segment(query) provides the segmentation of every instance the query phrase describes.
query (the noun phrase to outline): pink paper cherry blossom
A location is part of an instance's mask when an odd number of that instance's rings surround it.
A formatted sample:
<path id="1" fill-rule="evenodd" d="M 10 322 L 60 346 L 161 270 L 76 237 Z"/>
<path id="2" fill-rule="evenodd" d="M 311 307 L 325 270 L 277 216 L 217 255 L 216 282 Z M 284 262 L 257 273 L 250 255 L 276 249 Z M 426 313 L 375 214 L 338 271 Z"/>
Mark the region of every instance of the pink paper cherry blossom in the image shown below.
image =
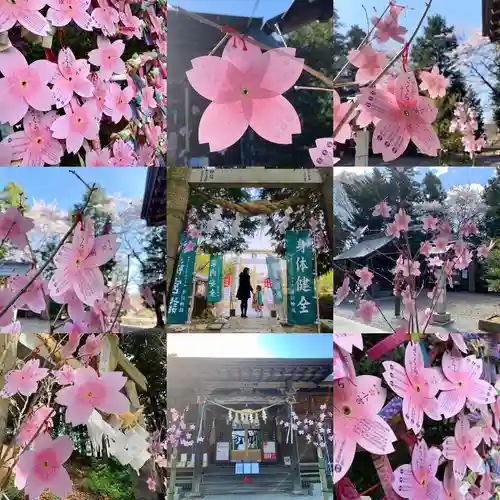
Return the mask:
<path id="1" fill-rule="evenodd" d="M 386 65 L 388 60 L 385 54 L 372 48 L 370 44 L 367 44 L 359 50 L 352 49 L 348 55 L 348 59 L 351 64 L 358 68 L 355 77 L 355 81 L 360 84 L 365 84 L 373 80 Z"/>
<path id="2" fill-rule="evenodd" d="M 28 396 L 34 393 L 38 390 L 38 382 L 47 376 L 49 370 L 44 368 L 40 368 L 40 359 L 29 360 L 20 370 L 12 370 L 7 373 L 3 392 L 8 395 L 11 396 L 19 393 L 25 396 Z"/>
<path id="3" fill-rule="evenodd" d="M 486 467 L 486 470 L 480 481 L 480 487 L 472 485 L 468 492 L 467 500 L 491 500 L 494 494 L 499 492 L 497 487 L 496 493 L 493 489 L 493 485 L 492 481 L 491 474 L 488 467 Z"/>
<path id="4" fill-rule="evenodd" d="M 345 378 L 334 381 L 333 400 L 333 416 L 335 424 L 333 428 L 334 445 L 333 466 L 333 483 L 337 483 L 348 471 L 353 461 L 357 444 L 371 453 L 379 455 L 386 455 L 394 451 L 392 444 L 397 439 L 388 423 L 383 420 L 378 414 L 384 405 L 386 398 L 386 389 L 381 386 L 381 379 L 373 376 L 365 375 L 356 377 L 355 382 Z"/>
<path id="5" fill-rule="evenodd" d="M 156 481 L 151 477 L 149 477 L 147 481 L 148 489 L 151 491 L 156 491 Z"/>
<path id="6" fill-rule="evenodd" d="M 54 26 L 59 27 L 65 26 L 73 20 L 81 29 L 88 31 L 92 31 L 94 27 L 94 23 L 88 12 L 91 2 L 91 0 L 45 0 L 49 7 L 47 14 L 47 18 Z"/>
<path id="7" fill-rule="evenodd" d="M 86 158 L 86 167 L 109 167 L 111 164 L 110 159 L 111 161 L 111 154 L 110 149 L 106 147 L 99 151 L 93 150 L 87 153 Z"/>
<path id="8" fill-rule="evenodd" d="M 438 397 L 441 412 L 446 419 L 458 414 L 464 406 L 467 400 L 480 404 L 490 404 L 495 401 L 496 391 L 494 387 L 484 380 L 479 380 L 483 370 L 483 364 L 482 360 L 477 358 L 473 355 L 463 358 L 460 356 L 452 356 L 448 351 L 443 354 L 442 363 L 443 372 L 446 378 L 441 387 L 442 391 Z"/>
<path id="9" fill-rule="evenodd" d="M 438 448 L 432 447 L 430 449 L 422 438 L 413 448 L 411 464 L 406 464 L 399 467 L 394 471 L 394 479 L 392 483 L 392 487 L 397 494 L 402 497 L 409 500 L 439 500 L 443 498 L 444 491 L 442 483 L 435 477 L 441 456 L 441 452 Z"/>
<path id="10" fill-rule="evenodd" d="M 134 97 L 134 92 L 129 86 L 122 90 L 118 84 L 112 83 L 105 99 L 105 105 L 111 112 L 111 118 L 114 123 L 118 123 L 123 118 L 130 121 L 132 117 L 132 109 L 129 103 Z"/>
<path id="11" fill-rule="evenodd" d="M 51 294 L 52 299 L 59 304 L 66 304 L 68 312 L 69 317 L 75 322 L 82 322 L 84 315 L 84 306 L 82 302 L 75 293 L 73 289 L 69 289 L 61 295 L 55 295 Z"/>
<path id="12" fill-rule="evenodd" d="M 99 74 L 101 80 L 109 80 L 114 73 L 121 74 L 126 72 L 125 64 L 121 57 L 125 49 L 125 43 L 121 40 L 117 40 L 112 43 L 106 38 L 98 36 L 97 40 L 98 48 L 89 52 L 88 57 L 89 61 L 94 65 L 100 67 Z"/>
<path id="13" fill-rule="evenodd" d="M 390 215 L 390 208 L 387 202 L 386 201 L 382 201 L 374 207 L 374 210 L 372 214 L 374 216 L 381 216 L 387 219 Z"/>
<path id="14" fill-rule="evenodd" d="M 433 99 L 440 97 L 444 97 L 446 93 L 446 88 L 449 83 L 449 79 L 444 77 L 440 74 L 438 66 L 434 65 L 431 72 L 421 71 L 419 75 L 421 80 L 420 87 L 421 90 L 426 90 L 429 92 L 429 96 Z"/>
<path id="15" fill-rule="evenodd" d="M 95 118 L 95 105 L 92 101 L 88 101 L 80 107 L 75 101 L 71 106 L 66 108 L 66 114 L 56 119 L 51 127 L 53 133 L 53 137 L 66 140 L 66 148 L 69 152 L 77 153 L 82 146 L 84 139 L 91 140 L 97 140 L 99 131 L 99 123 Z"/>
<path id="16" fill-rule="evenodd" d="M 479 427 L 471 427 L 468 419 L 463 415 L 456 421 L 454 436 L 447 437 L 443 443 L 443 455 L 449 460 L 453 460 L 453 472 L 456 479 L 460 481 L 464 478 L 468 466 L 473 472 L 482 472 L 483 462 L 476 449 L 483 438 L 483 429 Z"/>
<path id="17" fill-rule="evenodd" d="M 56 107 L 61 108 L 69 104 L 74 93 L 87 98 L 92 97 L 94 88 L 88 77 L 90 73 L 90 66 L 85 59 L 76 60 L 75 56 L 70 48 L 62 48 L 58 55 L 58 71 L 54 77 L 52 90 Z"/>
<path id="18" fill-rule="evenodd" d="M 389 12 L 382 18 L 374 17 L 371 20 L 374 25 L 376 25 L 376 30 L 374 36 L 379 43 L 383 43 L 387 41 L 391 38 L 400 43 L 404 43 L 404 39 L 403 35 L 407 32 L 407 29 L 399 25 L 399 16 L 403 10 L 401 7 L 394 5 L 390 7 Z"/>
<path id="19" fill-rule="evenodd" d="M 455 346 L 463 353 L 467 353 L 468 349 L 463 337 L 463 334 L 457 333 L 451 333 L 446 332 L 442 333 L 435 333 L 436 337 L 442 341 L 447 342 L 451 338 Z"/>
<path id="20" fill-rule="evenodd" d="M 389 386 L 399 397 L 403 398 L 402 414 L 406 427 L 417 434 L 422 430 L 424 413 L 437 422 L 441 420 L 438 402 L 435 397 L 440 388 L 443 378 L 437 368 L 425 368 L 422 350 L 419 343 L 408 342 L 405 352 L 405 367 L 392 361 L 383 361 L 383 366 L 386 371 L 382 374 Z"/>
<path id="21" fill-rule="evenodd" d="M 490 447 L 498 443 L 499 436 L 493 426 L 493 417 L 491 413 L 487 410 L 481 412 L 481 418 L 478 423 L 478 426 L 483 429 L 483 439 L 485 444 Z"/>
<path id="22" fill-rule="evenodd" d="M 96 299 L 103 298 L 104 290 L 104 283 L 102 273 L 98 267 L 109 261 L 117 253 L 116 235 L 110 234 L 94 237 L 94 224 L 91 218 L 86 218 L 84 222 L 78 223 L 73 234 L 73 239 L 71 243 L 65 243 L 54 258 L 56 269 L 48 285 L 51 294 L 60 295 L 73 287 L 78 298 L 87 305 L 92 305 Z"/>
<path id="23" fill-rule="evenodd" d="M 95 301 L 92 307 L 92 311 L 99 317 L 101 327 L 101 331 L 105 331 L 106 327 L 107 319 L 110 318 L 113 310 L 113 304 L 109 301 L 103 298 L 104 299 L 99 299 Z"/>
<path id="24" fill-rule="evenodd" d="M 45 297 L 47 293 L 47 289 L 48 281 L 40 275 L 35 280 L 19 298 L 16 304 L 18 308 L 25 306 L 35 313 L 40 313 L 46 309 L 46 302 Z M 27 274 L 15 276 L 9 279 L 9 284 L 13 292 L 16 293 L 24 288 L 37 272 L 38 270 L 34 269 L 27 273 Z"/>
<path id="25" fill-rule="evenodd" d="M 10 143 L 9 144 L 5 138 L 0 144 L 0 167 L 8 167 L 11 165 L 13 158 L 13 151 L 12 147 Z"/>
<path id="26" fill-rule="evenodd" d="M 402 155 L 406 149 L 411 139 L 422 152 L 429 156 L 437 156 L 440 145 L 439 139 L 431 124 L 436 118 L 438 111 L 431 99 L 419 95 L 417 82 L 412 71 L 399 75 L 395 83 L 396 89 L 395 95 L 384 90 L 371 88 L 361 88 L 357 99 L 361 105 L 369 109 L 372 114 L 380 119 L 375 128 L 372 141 L 372 148 L 375 153 L 382 153 L 384 161 L 391 161 Z"/>
<path id="27" fill-rule="evenodd" d="M 54 409 L 44 406 L 40 406 L 33 411 L 33 412 L 26 420 L 21 427 L 15 440 L 18 445 L 24 445 L 30 442 L 31 440 L 37 433 L 40 427 L 42 427 L 41 433 L 46 432 L 50 429 L 52 422 L 51 415 L 54 414 Z"/>
<path id="28" fill-rule="evenodd" d="M 40 112 L 30 108 L 23 119 L 23 124 L 24 130 L 10 134 L 6 140 L 15 142 L 16 148 L 12 155 L 12 160 L 22 160 L 22 165 L 27 167 L 44 166 L 45 164 L 54 165 L 59 164 L 64 153 L 64 149 L 60 142 L 52 136 L 50 128 L 57 117 L 57 113 L 52 111 L 47 113 Z"/>
<path id="29" fill-rule="evenodd" d="M 0 94 L 2 98 L 2 106 L 0 106 L 0 123 L 8 123 L 15 126 L 26 114 L 30 106 L 39 111 L 49 111 L 54 101 L 51 90 L 46 86 L 54 77 L 58 67 L 53 63 L 46 60 L 38 60 L 29 65 L 21 52 L 13 46 L 0 52 L 0 70 L 4 76 L 0 81 Z"/>
<path id="30" fill-rule="evenodd" d="M 113 111 L 106 108 L 105 103 L 106 97 L 109 91 L 112 82 L 107 81 L 97 78 L 94 85 L 93 97 L 89 100 L 95 104 L 96 118 L 100 121 L 102 118 L 103 113 L 110 116 Z"/>
<path id="31" fill-rule="evenodd" d="M 64 364 L 60 370 L 53 372 L 53 374 L 58 384 L 62 386 L 71 385 L 74 383 L 75 371 L 70 365 Z"/>
<path id="32" fill-rule="evenodd" d="M 63 359 L 67 359 L 73 356 L 74 353 L 78 347 L 83 334 L 82 332 L 70 332 L 68 340 L 64 345 L 61 350 L 61 355 Z"/>
<path id="33" fill-rule="evenodd" d="M 97 409 L 106 413 L 117 414 L 129 411 L 130 403 L 128 399 L 120 391 L 124 386 L 127 380 L 121 372 L 105 372 L 99 377 L 95 370 L 90 367 L 84 367 L 77 370 L 75 374 L 73 386 L 63 388 L 56 394 L 56 401 L 60 404 L 67 407 L 66 412 L 66 421 L 71 423 L 75 426 L 87 423 L 93 411 Z"/>
<path id="34" fill-rule="evenodd" d="M 464 495 L 460 491 L 460 482 L 456 478 L 453 472 L 453 467 L 452 462 L 448 462 L 445 471 L 443 481 L 444 490 L 445 498 L 451 500 L 465 500 Z"/>
<path id="35" fill-rule="evenodd" d="M 96 26 L 103 30 L 104 34 L 110 36 L 116 33 L 117 28 L 116 26 L 120 19 L 117 10 L 110 6 L 107 0 L 98 0 L 99 7 L 95 8 L 92 13 L 92 18 Z"/>
<path id="36" fill-rule="evenodd" d="M 315 141 L 317 147 L 313 148 L 310 148 L 309 151 L 310 156 L 313 162 L 316 167 L 330 167 L 336 164 L 341 159 L 334 157 L 334 144 L 332 138 L 320 138 Z"/>
<path id="37" fill-rule="evenodd" d="M 339 95 L 334 89 L 333 94 L 333 130 L 335 131 L 340 124 L 344 117 L 349 113 L 350 105 L 348 102 L 342 103 Z M 351 138 L 352 134 L 352 129 L 349 123 L 349 118 L 343 124 L 335 135 L 334 140 L 340 143 L 344 143 Z"/>
<path id="38" fill-rule="evenodd" d="M 359 280 L 358 279 L 358 284 L 361 288 L 365 290 L 370 286 L 372 285 L 372 281 L 374 275 L 366 266 L 361 269 L 356 270 L 355 274 L 358 276 Z"/>
<path id="39" fill-rule="evenodd" d="M 34 222 L 32 218 L 24 217 L 18 209 L 10 206 L 6 211 L 0 213 L 0 241 L 8 240 L 13 245 L 18 248 L 24 248 L 27 243 L 27 238 L 26 234 L 34 228 Z M 4 326 L 0 322 L 0 326 Z"/>
<path id="40" fill-rule="evenodd" d="M 117 167 L 127 167 L 134 166 L 136 163 L 135 152 L 132 146 L 128 143 L 120 139 L 113 143 L 113 158 L 110 159 L 110 165 Z"/>
<path id="41" fill-rule="evenodd" d="M 124 27 L 120 27 L 120 33 L 127 35 L 130 37 L 136 36 L 135 37 L 141 40 L 142 36 L 141 23 L 140 19 L 132 14 L 131 9 L 129 4 L 125 4 L 124 11 L 119 13 L 120 19 Z"/>
<path id="42" fill-rule="evenodd" d="M 68 436 L 61 436 L 53 440 L 49 434 L 45 433 L 40 435 L 35 439 L 31 450 L 26 451 L 22 454 L 18 464 L 18 470 L 25 479 L 24 489 L 30 500 L 34 500 L 40 496 L 45 489 L 49 489 L 53 494 L 61 498 L 66 498 L 73 490 L 71 480 L 68 473 L 62 465 L 69 459 L 73 450 L 73 443 Z"/>
<path id="43" fill-rule="evenodd" d="M 100 353 L 102 349 L 103 339 L 101 335 L 96 335 L 90 334 L 85 337 L 86 341 L 84 345 L 79 349 L 79 356 L 82 360 L 83 363 L 87 364 L 91 358 L 96 356 Z"/>
<path id="44" fill-rule="evenodd" d="M 356 313 L 359 317 L 363 319 L 363 321 L 367 323 L 371 322 L 374 315 L 378 313 L 378 308 L 375 302 L 366 300 L 361 300 L 358 308 Z"/>
<path id="45" fill-rule="evenodd" d="M 356 346 L 358 349 L 363 350 L 363 341 L 361 333 L 334 333 L 333 340 L 334 343 L 341 348 L 350 353 L 352 353 L 353 346 Z"/>
<path id="46" fill-rule="evenodd" d="M 40 36 L 47 36 L 50 32 L 50 25 L 44 17 L 39 11 L 44 8 L 47 2 L 46 0 L 17 0 L 13 2 L 9 0 L 0 0 L 0 33 L 10 30 L 17 22 L 27 30 Z"/>
<path id="47" fill-rule="evenodd" d="M 249 126 L 259 135 L 268 141 L 280 144 L 291 144 L 293 135 L 301 132 L 300 120 L 293 106 L 281 94 L 290 88 L 297 80 L 302 72 L 304 61 L 295 57 L 295 48 L 282 48 L 269 50 L 264 53 L 249 40 L 245 42 L 246 51 L 240 39 L 234 38 L 229 40 L 225 47 L 221 58 L 213 56 L 202 56 L 192 60 L 193 69 L 186 73 L 189 82 L 200 95 L 212 101 L 202 115 L 199 126 L 199 143 L 209 143 L 211 152 L 226 149 L 241 138 Z"/>

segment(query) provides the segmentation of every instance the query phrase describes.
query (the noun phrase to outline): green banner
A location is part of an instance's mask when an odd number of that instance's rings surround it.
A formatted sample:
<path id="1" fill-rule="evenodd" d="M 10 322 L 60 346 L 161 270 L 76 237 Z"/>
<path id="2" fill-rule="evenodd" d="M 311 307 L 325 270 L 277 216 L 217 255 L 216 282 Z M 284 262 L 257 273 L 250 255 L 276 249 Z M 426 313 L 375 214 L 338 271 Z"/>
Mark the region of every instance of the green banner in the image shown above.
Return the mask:
<path id="1" fill-rule="evenodd" d="M 223 255 L 211 255 L 210 257 L 209 272 L 208 281 L 207 302 L 212 303 L 218 302 L 222 300 L 222 291 L 223 279 L 222 275 L 223 271 Z"/>
<path id="2" fill-rule="evenodd" d="M 283 303 L 283 299 L 282 280 L 280 262 L 278 258 L 270 255 L 266 257 L 266 261 L 268 270 L 268 276 L 270 279 L 271 284 L 271 288 L 273 295 L 275 304 L 279 305 Z"/>
<path id="3" fill-rule="evenodd" d="M 181 249 L 174 282 L 168 308 L 167 324 L 185 324 L 188 318 L 189 304 L 193 282 L 193 275 L 195 263 L 197 244 L 197 238 L 189 238 L 185 233 L 181 237 Z"/>
<path id="4" fill-rule="evenodd" d="M 300 325 L 314 324 L 317 316 L 316 311 L 316 301 L 314 288 L 313 269 L 313 242 L 308 231 L 286 231 L 286 238 L 287 280 L 287 297 L 288 301 L 287 314 L 288 323 Z"/>

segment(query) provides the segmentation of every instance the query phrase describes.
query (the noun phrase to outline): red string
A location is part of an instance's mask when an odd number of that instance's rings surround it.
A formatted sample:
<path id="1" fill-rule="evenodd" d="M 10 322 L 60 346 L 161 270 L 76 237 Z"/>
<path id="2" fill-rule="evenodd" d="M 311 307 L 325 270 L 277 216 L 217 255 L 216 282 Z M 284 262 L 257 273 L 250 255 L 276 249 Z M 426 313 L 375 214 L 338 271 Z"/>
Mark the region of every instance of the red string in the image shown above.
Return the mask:
<path id="1" fill-rule="evenodd" d="M 409 46 L 408 42 L 405 42 L 405 43 L 402 55 L 402 61 L 403 69 L 406 73 L 407 69 L 407 65 L 408 57 Z"/>
<path id="2" fill-rule="evenodd" d="M 58 28 L 57 31 L 58 38 L 60 43 L 60 47 L 63 48 L 64 48 L 63 37 L 63 30 L 62 28 Z"/>
<path id="3" fill-rule="evenodd" d="M 46 59 L 51 62 L 57 63 L 57 58 L 52 50 L 53 49 L 46 48 L 44 49 L 45 57 Z"/>
<path id="4" fill-rule="evenodd" d="M 245 40 L 246 35 L 242 35 L 234 28 L 230 26 L 226 25 L 221 27 L 221 32 L 227 34 L 231 35 L 233 38 L 233 47 L 236 48 L 236 41 L 237 39 L 241 40 L 241 41 L 243 45 L 243 51 L 248 51 Z"/>
<path id="5" fill-rule="evenodd" d="M 40 348 L 38 347 L 32 351 L 32 360 L 34 360 L 36 356 L 36 355 L 40 353 Z"/>

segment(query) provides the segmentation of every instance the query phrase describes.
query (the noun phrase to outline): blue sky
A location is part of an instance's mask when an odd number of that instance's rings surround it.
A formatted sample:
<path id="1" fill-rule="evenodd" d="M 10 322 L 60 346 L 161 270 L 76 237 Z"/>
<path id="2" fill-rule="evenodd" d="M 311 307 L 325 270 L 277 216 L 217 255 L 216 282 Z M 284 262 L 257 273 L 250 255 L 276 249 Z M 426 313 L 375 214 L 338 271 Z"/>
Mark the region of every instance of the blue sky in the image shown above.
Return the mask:
<path id="1" fill-rule="evenodd" d="M 119 194 L 130 198 L 143 197 L 146 178 L 147 168 L 143 167 L 118 168 L 114 167 L 106 168 L 73 168 L 55 167 L 37 168 L 17 167 L 0 168 L 0 189 L 9 182 L 15 182 L 22 187 L 31 205 L 34 199 L 43 200 L 49 203 L 56 199 L 59 209 L 69 210 L 76 202 L 80 202 L 85 192 L 85 186 L 69 170 L 75 170 L 87 184 L 97 183 L 102 186 L 106 194 Z"/>
<path id="2" fill-rule="evenodd" d="M 202 13 L 224 14 L 229 15 L 250 17 L 263 18 L 267 20 L 287 10 L 293 0 L 174 0 L 168 1 L 169 5 L 178 6 L 186 10 Z"/>
<path id="3" fill-rule="evenodd" d="M 230 334 L 205 334 L 167 334 L 167 350 L 169 354 L 176 353 L 180 356 L 197 357 L 207 357 L 228 358 L 232 357 L 251 358 L 333 358 L 333 338 L 331 334 Z M 232 336 L 232 342 L 228 342 L 228 336 Z"/>

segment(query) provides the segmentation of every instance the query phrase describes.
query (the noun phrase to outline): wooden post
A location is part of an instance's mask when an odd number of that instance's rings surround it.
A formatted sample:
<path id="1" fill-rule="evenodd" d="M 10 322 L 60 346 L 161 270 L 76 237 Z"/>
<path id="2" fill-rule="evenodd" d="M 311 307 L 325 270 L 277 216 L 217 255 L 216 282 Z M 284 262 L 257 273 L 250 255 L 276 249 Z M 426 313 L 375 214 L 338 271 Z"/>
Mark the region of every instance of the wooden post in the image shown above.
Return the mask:
<path id="1" fill-rule="evenodd" d="M 318 464 L 322 493 L 323 500 L 330 500 L 332 495 L 328 490 L 328 483 L 325 469 L 324 458 L 322 449 L 318 446 L 317 448 Z"/>
<path id="2" fill-rule="evenodd" d="M 189 179 L 192 168 L 186 167 L 167 167 L 167 217 L 166 221 L 167 233 L 167 263 L 166 282 L 167 298 L 173 280 L 175 267 L 180 240 L 180 236 L 183 231 L 190 190 L 189 185 Z"/>
<path id="3" fill-rule="evenodd" d="M 3 388 L 5 381 L 5 374 L 15 367 L 17 359 L 17 350 L 19 339 L 19 334 L 14 334 L 12 335 L 0 335 L 0 389 Z M 5 439 L 8 418 L 9 414 L 10 398 L 0 398 L 0 450 L 2 450 Z"/>
<path id="4" fill-rule="evenodd" d="M 202 498 L 203 496 L 200 492 L 201 480 L 203 472 L 203 461 L 204 441 L 200 443 L 197 440 L 198 433 L 194 438 L 195 440 L 195 456 L 193 476 L 191 493 L 189 494 L 189 498 Z M 198 429 L 195 430 L 199 433 L 199 429 L 201 428 L 201 436 L 205 438 L 205 411 L 206 405 L 200 402 L 199 404 Z"/>

